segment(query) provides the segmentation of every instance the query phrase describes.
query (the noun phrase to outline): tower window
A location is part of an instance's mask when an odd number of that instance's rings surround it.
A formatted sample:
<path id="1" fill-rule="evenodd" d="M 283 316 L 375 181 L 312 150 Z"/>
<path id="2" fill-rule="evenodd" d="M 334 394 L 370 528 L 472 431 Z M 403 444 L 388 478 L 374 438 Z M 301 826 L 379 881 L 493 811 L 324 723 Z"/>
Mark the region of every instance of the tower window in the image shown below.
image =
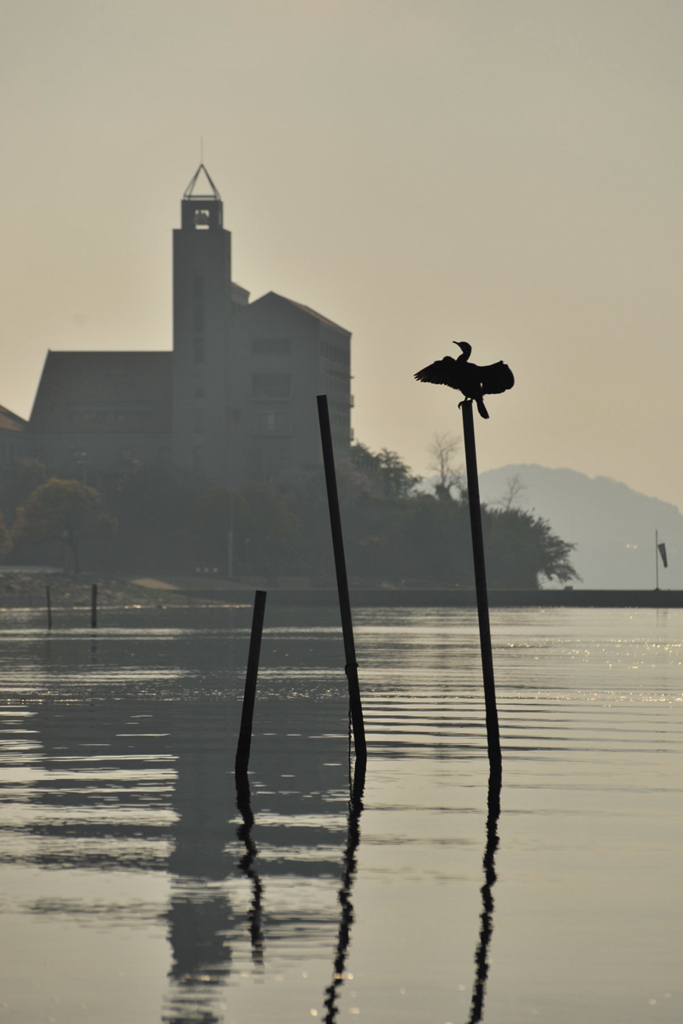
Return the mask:
<path id="1" fill-rule="evenodd" d="M 210 225 L 210 211 L 207 209 L 195 209 L 193 221 L 195 229 L 208 229 Z"/>
<path id="2" fill-rule="evenodd" d="M 288 434 L 291 430 L 290 420 L 288 414 L 272 410 L 257 413 L 255 423 L 257 433 L 262 434 Z"/>
<path id="3" fill-rule="evenodd" d="M 289 339 L 253 339 L 251 343 L 252 352 L 256 354 L 274 355 L 287 354 L 291 351 L 291 343 Z"/>
<path id="4" fill-rule="evenodd" d="M 289 374 L 276 374 L 256 373 L 252 375 L 252 397 L 259 399 L 282 399 L 289 398 L 291 390 L 291 378 Z"/>

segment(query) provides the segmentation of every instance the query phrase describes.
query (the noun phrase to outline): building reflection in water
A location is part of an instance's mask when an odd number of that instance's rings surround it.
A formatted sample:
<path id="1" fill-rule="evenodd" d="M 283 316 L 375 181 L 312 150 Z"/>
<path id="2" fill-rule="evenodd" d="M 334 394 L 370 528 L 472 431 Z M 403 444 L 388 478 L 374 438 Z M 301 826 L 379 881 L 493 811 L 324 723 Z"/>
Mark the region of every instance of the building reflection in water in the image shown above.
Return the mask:
<path id="1" fill-rule="evenodd" d="M 30 910 L 41 915 L 91 917 L 105 921 L 108 912 L 132 925 L 165 919 L 170 949 L 168 983 L 161 1016 L 170 1024 L 224 1020 L 224 1003 L 245 953 L 257 971 L 263 971 L 265 935 L 269 955 L 306 956 L 332 946 L 338 931 L 338 962 L 343 962 L 352 912 L 342 887 L 342 923 L 332 901 L 342 848 L 346 838 L 344 885 L 352 881 L 362 786 L 345 822 L 348 799 L 345 730 L 329 732 L 345 720 L 346 693 L 319 664 L 338 663 L 337 640 L 311 645 L 308 638 L 278 636 L 278 656 L 285 668 L 265 681 L 248 803 L 237 797 L 241 819 L 236 832 L 233 764 L 248 631 L 243 627 L 236 640 L 235 671 L 229 669 L 225 633 L 162 632 L 158 637 L 138 627 L 131 636 L 59 632 L 41 643 L 37 674 L 32 667 L 32 685 L 41 687 L 31 711 L 31 762 L 35 769 L 27 801 L 22 802 L 20 840 L 6 859 L 41 868 L 169 877 L 170 895 L 164 906 L 158 900 L 159 887 L 151 887 L 149 900 L 137 897 L 105 906 L 89 894 L 36 900 Z M 312 670 L 304 688 L 293 691 L 291 665 Z M 277 899 L 265 904 L 272 877 Z M 258 823 L 258 871 L 253 834 Z M 331 903 L 317 897 L 328 889 Z M 250 883 L 246 908 L 244 882 Z"/>
<path id="2" fill-rule="evenodd" d="M 169 975 L 171 983 L 164 1020 L 172 1024 L 188 1021 L 211 1023 L 214 1019 L 212 1003 L 219 998 L 219 990 L 231 971 L 232 950 L 228 938 L 233 929 L 235 915 L 224 883 L 233 871 L 233 858 L 228 848 L 234 837 L 234 830 L 229 821 L 230 738 L 225 717 L 209 703 L 197 702 L 186 711 L 184 720 L 175 722 L 176 782 L 171 801 L 177 816 L 175 827 L 175 844 L 168 861 L 172 891 L 167 916 L 172 957 Z"/>
<path id="3" fill-rule="evenodd" d="M 344 978 L 344 972 L 350 939 L 351 927 L 354 919 L 351 892 L 357 866 L 356 855 L 360 840 L 359 820 L 363 808 L 362 799 L 365 781 L 366 762 L 358 760 L 356 764 L 350 795 L 347 824 L 347 836 L 343 859 L 344 869 L 338 899 L 341 906 L 341 912 L 332 984 L 325 991 L 324 1006 L 326 1010 L 324 1024 L 333 1024 L 338 1014 L 337 1000 Z"/>
<path id="4" fill-rule="evenodd" d="M 468 1024 L 475 1024 L 483 1020 L 484 1001 L 489 967 L 489 948 L 493 930 L 493 917 L 494 903 L 491 891 L 496 880 L 495 863 L 495 854 L 499 845 L 498 824 L 500 813 L 500 800 L 502 779 L 500 770 L 492 770 L 489 777 L 488 794 L 488 810 L 486 828 L 486 843 L 483 861 L 484 875 L 484 884 L 481 889 L 482 903 L 481 924 L 478 944 L 475 955 L 475 976 L 470 1013 Z"/>

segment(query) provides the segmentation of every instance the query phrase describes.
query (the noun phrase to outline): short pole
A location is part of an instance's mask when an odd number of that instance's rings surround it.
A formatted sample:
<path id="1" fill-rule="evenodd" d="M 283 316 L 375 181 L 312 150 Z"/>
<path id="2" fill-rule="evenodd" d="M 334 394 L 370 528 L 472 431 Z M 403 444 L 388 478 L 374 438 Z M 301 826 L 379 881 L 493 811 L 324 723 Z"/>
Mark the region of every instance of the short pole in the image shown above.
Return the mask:
<path id="1" fill-rule="evenodd" d="M 348 582 L 343 542 L 343 538 L 327 396 L 319 395 L 317 399 L 329 511 L 345 654 L 345 671 L 348 681 L 350 708 L 356 755 L 357 759 L 364 762 L 367 758 L 367 751 L 355 648 Z"/>
<path id="2" fill-rule="evenodd" d="M 472 401 L 468 399 L 462 403 L 463 430 L 464 435 L 469 505 L 477 605 L 480 637 L 485 701 L 488 754 L 491 771 L 501 772 L 502 762 L 494 678 L 488 597 L 485 564 L 482 523 L 472 406 Z"/>
<path id="3" fill-rule="evenodd" d="M 97 628 L 97 583 L 92 584 L 91 597 L 91 628 Z"/>
<path id="4" fill-rule="evenodd" d="M 249 762 L 253 720 L 262 635 L 267 593 L 263 591 L 256 591 L 254 603 L 249 651 L 240 729 L 235 764 L 235 772 L 238 777 L 247 774 Z"/>
<path id="5" fill-rule="evenodd" d="M 52 615 L 51 602 L 50 587 L 46 585 L 46 599 L 47 621 L 47 629 L 50 630 L 52 629 Z"/>

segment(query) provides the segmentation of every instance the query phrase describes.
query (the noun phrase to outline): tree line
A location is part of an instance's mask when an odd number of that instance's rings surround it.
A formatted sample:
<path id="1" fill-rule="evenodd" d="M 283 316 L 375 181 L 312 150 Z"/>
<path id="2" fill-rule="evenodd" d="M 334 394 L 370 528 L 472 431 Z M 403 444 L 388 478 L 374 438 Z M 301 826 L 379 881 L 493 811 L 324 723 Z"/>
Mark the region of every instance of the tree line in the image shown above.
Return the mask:
<path id="1" fill-rule="evenodd" d="M 82 481 L 47 478 L 45 467 L 35 460 L 18 460 L 0 480 L 0 505 L 5 519 L 0 524 L 0 555 L 23 564 L 63 564 L 66 569 L 130 574 L 148 572 L 183 573 L 206 567 L 225 575 L 231 567 L 236 578 L 323 585 L 333 582 L 333 565 L 322 467 L 315 467 L 287 490 L 252 481 L 233 493 L 172 469 L 132 463 L 119 473 L 99 477 L 97 489 Z M 354 586 L 473 586 L 467 493 L 462 472 L 452 464 L 458 443 L 448 436 L 436 436 L 431 448 L 436 485 L 427 489 L 397 453 L 385 449 L 375 453 L 360 442 L 351 446 L 350 457 L 337 466 L 348 569 Z M 514 480 L 506 497 L 482 510 L 489 582 L 492 587 L 537 588 L 550 579 L 565 584 L 578 577 L 571 564 L 572 545 L 555 535 L 549 523 L 520 507 Z"/>

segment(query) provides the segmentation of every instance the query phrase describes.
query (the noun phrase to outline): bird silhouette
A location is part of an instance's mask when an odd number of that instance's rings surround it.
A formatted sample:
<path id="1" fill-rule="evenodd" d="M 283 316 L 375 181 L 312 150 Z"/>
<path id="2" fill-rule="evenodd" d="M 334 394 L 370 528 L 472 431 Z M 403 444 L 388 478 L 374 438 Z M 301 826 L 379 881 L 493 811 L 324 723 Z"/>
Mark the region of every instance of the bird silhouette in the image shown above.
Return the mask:
<path id="1" fill-rule="evenodd" d="M 508 365 L 502 361 L 485 366 L 479 366 L 469 361 L 472 349 L 468 342 L 452 342 L 460 347 L 462 353 L 457 359 L 447 356 L 418 371 L 414 376 L 418 381 L 445 385 L 460 391 L 468 399 L 475 400 L 481 417 L 488 419 L 489 415 L 483 400 L 483 395 L 501 393 L 511 388 L 514 384 L 514 376 Z"/>

